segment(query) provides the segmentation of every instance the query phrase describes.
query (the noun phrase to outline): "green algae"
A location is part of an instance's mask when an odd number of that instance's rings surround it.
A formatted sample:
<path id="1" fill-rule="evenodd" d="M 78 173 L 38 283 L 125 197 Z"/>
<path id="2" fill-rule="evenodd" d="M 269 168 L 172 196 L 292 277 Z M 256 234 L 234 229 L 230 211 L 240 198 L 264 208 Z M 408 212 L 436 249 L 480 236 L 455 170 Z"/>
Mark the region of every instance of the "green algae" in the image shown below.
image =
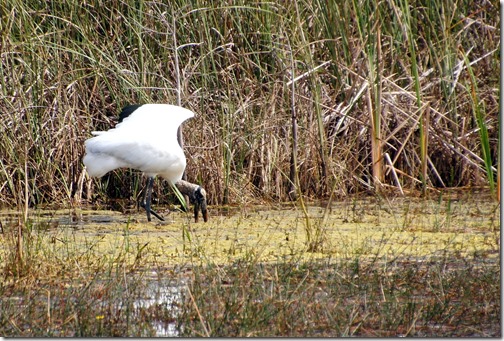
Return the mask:
<path id="1" fill-rule="evenodd" d="M 488 198 L 474 197 L 467 200 L 430 200 L 403 198 L 385 200 L 373 198 L 356 199 L 308 207 L 310 226 L 319 229 L 324 237 L 318 252 L 307 252 L 304 214 L 292 204 L 273 206 L 212 207 L 210 222 L 194 223 L 191 213 L 160 211 L 167 221 L 147 222 L 144 211 L 133 210 L 123 213 L 114 211 L 73 209 L 29 211 L 26 223 L 17 212 L 0 211 L 0 258 L 4 277 L 1 286 L 4 335 L 51 335 L 66 336 L 89 335 L 156 335 L 153 325 L 172 325 L 181 336 L 220 335 L 297 335 L 340 335 L 396 336 L 401 335 L 500 335 L 497 317 L 500 312 L 499 256 L 500 244 L 499 205 Z M 177 292 L 176 297 L 165 297 L 166 302 L 157 301 L 159 295 L 148 291 L 149 287 Z M 17 233 L 22 229 L 22 260 L 16 258 Z M 137 306 L 147 298 L 152 306 Z M 470 324 L 472 329 L 458 327 Z"/>
<path id="2" fill-rule="evenodd" d="M 154 266 L 173 267 L 211 264 L 224 265 L 244 258 L 258 262 L 277 262 L 291 259 L 302 260 L 380 259 L 389 260 L 404 258 L 427 259 L 446 256 L 461 258 L 498 258 L 500 247 L 500 232 L 498 204 L 490 199 L 456 200 L 435 200 L 399 198 L 387 201 L 370 198 L 335 203 L 328 208 L 311 205 L 308 209 L 311 224 L 323 232 L 324 238 L 319 252 L 306 252 L 305 218 L 302 213 L 293 206 L 269 207 L 248 206 L 229 210 L 214 208 L 210 210 L 211 218 L 208 223 L 194 223 L 190 213 L 164 211 L 166 222 L 147 222 L 143 211 L 134 210 L 126 214 L 113 211 L 71 210 L 28 212 L 32 226 L 29 233 L 37 236 L 39 252 L 49 258 L 59 262 L 71 261 L 82 266 L 98 266 L 106 262 L 113 262 L 119 259 L 126 264 L 145 267 Z M 5 258 L 9 248 L 3 235 L 0 257 Z M 5 227 L 13 212 L 0 214 Z"/>

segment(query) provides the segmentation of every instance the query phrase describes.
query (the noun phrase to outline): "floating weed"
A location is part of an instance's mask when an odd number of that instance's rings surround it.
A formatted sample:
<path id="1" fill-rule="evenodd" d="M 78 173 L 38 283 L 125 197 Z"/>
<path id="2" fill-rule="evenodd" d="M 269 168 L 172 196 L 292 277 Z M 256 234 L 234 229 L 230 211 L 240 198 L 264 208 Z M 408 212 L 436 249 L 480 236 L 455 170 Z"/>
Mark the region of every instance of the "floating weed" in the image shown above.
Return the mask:
<path id="1" fill-rule="evenodd" d="M 495 228 L 500 213 L 494 201 L 477 200 L 459 200 L 393 199 L 389 201 L 355 200 L 350 203 L 335 203 L 330 209 L 308 205 L 307 213 L 325 232 L 328 240 L 318 252 L 306 252 L 303 219 L 295 209 L 247 207 L 228 215 L 213 214 L 209 223 L 193 223 L 187 213 L 165 213 L 169 223 L 146 223 L 143 212 L 81 211 L 77 214 L 67 211 L 29 211 L 25 259 L 29 265 L 20 272 L 13 271 L 16 265 L 12 252 L 15 241 L 16 222 L 11 213 L 0 214 L 3 231 L 1 235 L 0 254 L 5 279 L 0 285 L 0 330 L 3 335 L 28 336 L 152 336 L 156 335 L 213 336 L 486 336 L 501 333 L 496 318 L 500 312 L 499 255 L 499 229 Z M 349 220 L 347 214 L 352 209 L 359 212 L 359 219 Z M 165 297 L 147 304 L 141 304 L 154 296 Z M 449 219 L 450 223 L 438 224 Z"/>

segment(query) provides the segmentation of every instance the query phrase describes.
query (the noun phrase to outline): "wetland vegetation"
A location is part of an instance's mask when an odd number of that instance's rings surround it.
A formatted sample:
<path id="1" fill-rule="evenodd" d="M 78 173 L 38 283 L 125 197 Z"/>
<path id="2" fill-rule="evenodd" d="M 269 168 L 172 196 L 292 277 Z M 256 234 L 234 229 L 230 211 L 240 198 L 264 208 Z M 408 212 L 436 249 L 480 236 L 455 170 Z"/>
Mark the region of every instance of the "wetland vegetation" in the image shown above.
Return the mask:
<path id="1" fill-rule="evenodd" d="M 320 1 L 232 2 L 196 0 L 158 1 L 5 1 L 0 4 L 0 269 L 0 336 L 376 336 L 501 336 L 499 157 L 499 4 L 494 1 Z M 129 169 L 115 171 L 100 179 L 88 179 L 82 161 L 85 141 L 93 130 L 106 130 L 115 125 L 120 109 L 129 103 L 179 103 L 198 114 L 183 127 L 187 180 L 204 185 L 210 205 L 210 222 L 194 223 L 190 214 L 180 211 L 168 185 L 158 179 L 154 189 L 156 210 L 168 218 L 166 223 L 147 223 L 144 212 L 135 206 L 142 187 L 142 175 Z"/>
<path id="2" fill-rule="evenodd" d="M 294 205 L 284 206 L 238 207 L 227 211 L 217 209 L 209 223 L 194 223 L 190 213 L 171 212 L 169 222 L 161 224 L 146 223 L 143 211 L 134 211 L 127 214 L 110 211 L 38 211 L 30 214 L 22 269 L 15 253 L 17 214 L 7 212 L 0 216 L 3 226 L 1 259 L 5 260 L 1 307 L 0 334 L 5 335 L 30 336 L 280 336 L 496 336 L 500 334 L 500 229 L 498 204 L 488 196 L 466 194 L 462 197 L 448 197 L 437 200 L 365 198 L 334 204 L 329 209 L 318 206 L 308 206 L 308 214 L 313 223 L 323 224 L 328 241 L 320 252 L 306 252 L 303 213 Z"/>

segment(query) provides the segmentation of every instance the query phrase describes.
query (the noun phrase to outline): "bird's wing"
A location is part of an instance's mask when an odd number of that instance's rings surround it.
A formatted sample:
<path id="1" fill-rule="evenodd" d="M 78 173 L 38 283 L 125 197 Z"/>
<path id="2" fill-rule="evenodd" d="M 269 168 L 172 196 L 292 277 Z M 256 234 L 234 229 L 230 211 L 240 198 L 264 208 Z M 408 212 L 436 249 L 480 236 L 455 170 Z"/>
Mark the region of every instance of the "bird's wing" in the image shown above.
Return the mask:
<path id="1" fill-rule="evenodd" d="M 139 131 L 154 131 L 159 130 L 171 136 L 185 120 L 194 117 L 194 113 L 186 108 L 167 104 L 145 104 L 138 107 L 131 113 L 127 116 L 123 118 L 121 122 L 116 125 L 116 129 Z"/>
<path id="2" fill-rule="evenodd" d="M 173 183 L 179 180 L 185 168 L 186 162 L 184 154 L 177 141 L 177 130 L 181 123 L 194 116 L 194 112 L 181 107 L 164 104 L 147 104 L 131 107 L 123 117 L 122 121 L 114 128 L 107 131 L 92 131 L 93 138 L 88 139 L 85 143 L 87 155 L 83 159 L 89 173 L 95 176 L 101 176 L 107 172 L 117 168 L 127 167 L 140 170 L 149 175 L 159 174 Z"/>
<path id="3" fill-rule="evenodd" d="M 173 169 L 178 170 L 182 169 L 181 172 L 185 169 L 186 160 L 183 152 L 175 138 L 172 138 L 172 144 L 167 144 L 166 140 L 160 140 L 135 137 L 116 132 L 111 131 L 97 136 L 90 139 L 85 142 L 87 154 L 98 154 L 103 158 L 105 155 L 116 160 L 116 164 L 126 167 L 137 169 L 149 174 L 169 173 Z"/>

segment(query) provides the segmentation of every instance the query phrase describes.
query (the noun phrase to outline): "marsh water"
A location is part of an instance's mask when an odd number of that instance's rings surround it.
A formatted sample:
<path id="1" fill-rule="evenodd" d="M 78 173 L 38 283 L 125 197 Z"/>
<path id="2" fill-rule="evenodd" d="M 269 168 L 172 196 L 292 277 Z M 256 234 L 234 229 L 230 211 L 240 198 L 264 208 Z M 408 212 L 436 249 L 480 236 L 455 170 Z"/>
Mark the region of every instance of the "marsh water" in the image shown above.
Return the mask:
<path id="1" fill-rule="evenodd" d="M 97 255 L 111 255 L 121 250 L 136 257 L 139 251 L 145 265 L 154 260 L 168 267 L 204 261 L 219 264 L 225 264 L 249 254 L 262 262 L 273 262 L 294 256 L 310 259 L 323 258 L 342 258 L 387 256 L 394 257 L 407 256 L 430 257 L 440 253 L 450 251 L 466 256 L 476 253 L 488 253 L 489 257 L 495 254 L 500 228 L 500 213 L 498 204 L 489 197 L 470 197 L 466 199 L 427 200 L 419 199 L 407 199 L 379 200 L 372 198 L 334 203 L 327 207 L 323 205 L 309 206 L 306 213 L 294 205 L 233 207 L 210 209 L 211 219 L 208 223 L 193 223 L 191 214 L 160 209 L 166 218 L 165 222 L 157 221 L 147 222 L 143 211 L 133 210 L 126 214 L 114 211 L 103 211 L 75 209 L 51 211 L 39 210 L 30 212 L 29 219 L 31 224 L 30 233 L 48 242 L 54 250 L 69 251 L 68 244 L 83 251 L 92 251 Z M 322 238 L 321 246 L 317 252 L 306 252 L 307 231 L 318 231 Z M 6 212 L 0 216 L 6 226 L 16 215 Z"/>
<path id="2" fill-rule="evenodd" d="M 47 263 L 54 261 L 56 267 L 66 264 L 75 268 L 75 278 L 64 278 L 68 282 L 88 276 L 94 284 L 105 281 L 102 270 L 116 264 L 116 275 L 124 272 L 124 290 L 131 295 L 132 313 L 136 314 L 162 310 L 166 312 L 163 319 L 156 318 L 149 321 L 155 336 L 177 336 L 182 325 L 177 326 L 177 318 L 184 299 L 188 299 L 188 286 L 191 281 L 191 269 L 200 266 L 220 266 L 246 259 L 259 263 L 297 262 L 323 260 L 330 263 L 346 259 L 379 259 L 385 263 L 402 259 L 427 261 L 447 256 L 465 259 L 469 262 L 491 262 L 498 259 L 500 250 L 500 212 L 498 203 L 488 196 L 474 195 L 448 195 L 432 199 L 406 198 L 382 199 L 373 198 L 353 199 L 339 202 L 310 205 L 305 212 L 295 205 L 259 206 L 211 208 L 209 223 L 194 223 L 191 214 L 159 207 L 159 212 L 167 218 L 165 222 L 155 221 L 147 222 L 143 211 L 133 209 L 128 212 L 74 208 L 63 210 L 30 210 L 23 234 L 30 236 L 24 246 Z M 2 230 L 0 257 L 5 260 L 11 259 L 15 227 L 20 218 L 16 211 L 2 211 L 0 215 Z M 320 238 L 319 248 L 310 252 L 306 250 L 307 238 Z M 132 272 L 141 273 L 141 284 L 128 282 L 128 274 Z M 1 298 L 10 302 L 23 301 L 23 297 L 12 296 Z M 57 303 L 58 290 L 53 290 L 50 299 Z M 58 275 L 49 271 L 38 273 L 40 277 Z M 95 305 L 104 305 L 107 298 L 95 300 Z M 96 314 L 96 320 L 101 321 L 101 314 Z M 43 294 L 39 299 L 48 299 Z"/>

